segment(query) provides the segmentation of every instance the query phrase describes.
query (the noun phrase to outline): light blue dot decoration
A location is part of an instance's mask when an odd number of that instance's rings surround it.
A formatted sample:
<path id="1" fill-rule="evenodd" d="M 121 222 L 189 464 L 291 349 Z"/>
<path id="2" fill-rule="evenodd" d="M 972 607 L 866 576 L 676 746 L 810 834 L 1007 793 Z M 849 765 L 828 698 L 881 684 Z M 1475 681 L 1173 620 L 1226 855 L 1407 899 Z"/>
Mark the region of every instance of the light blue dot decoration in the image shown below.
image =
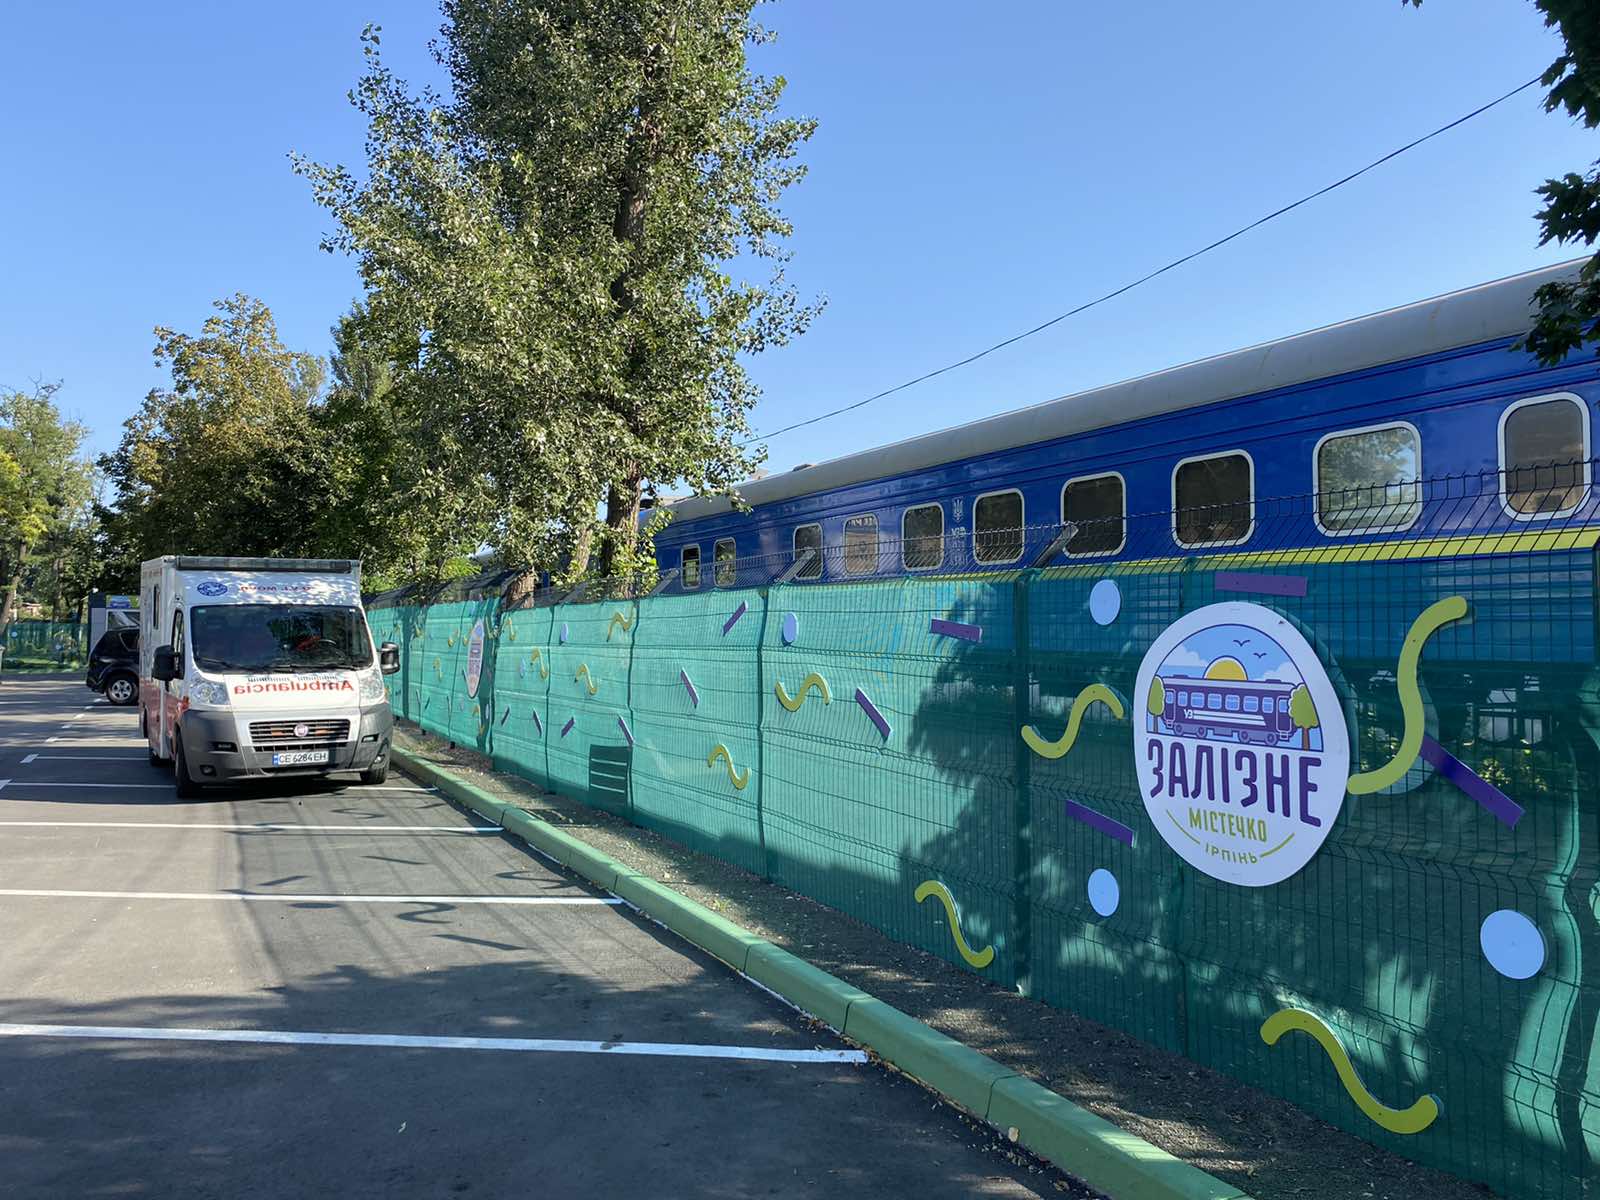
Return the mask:
<path id="1" fill-rule="evenodd" d="M 519 658 L 517 662 L 517 674 L 519 678 L 525 677 L 528 664 L 526 660 Z"/>
<path id="2" fill-rule="evenodd" d="M 567 642 L 569 634 L 568 624 L 564 622 L 561 627 L 559 634 L 559 641 L 563 644 Z"/>
<path id="3" fill-rule="evenodd" d="M 1102 917 L 1108 917 L 1115 913 L 1120 903 L 1120 886 L 1115 876 L 1106 868 L 1099 868 L 1092 872 L 1088 880 L 1087 889 L 1088 897 L 1095 912 Z"/>
<path id="4" fill-rule="evenodd" d="M 1101 626 L 1109 625 L 1116 620 L 1120 612 L 1122 600 L 1118 585 L 1112 579 L 1101 579 L 1094 584 L 1089 597 L 1089 608 L 1092 619 Z"/>
<path id="5" fill-rule="evenodd" d="M 792 644 L 798 639 L 799 625 L 797 614 L 790 612 L 784 617 L 781 629 L 782 642 L 786 645 Z"/>
<path id="6" fill-rule="evenodd" d="M 1514 910 L 1504 909 L 1491 913 L 1483 922 L 1480 929 L 1480 944 L 1485 958 L 1500 975 L 1516 980 L 1528 979 L 1538 973 L 1544 964 L 1546 949 L 1542 933 L 1530 918 Z"/>

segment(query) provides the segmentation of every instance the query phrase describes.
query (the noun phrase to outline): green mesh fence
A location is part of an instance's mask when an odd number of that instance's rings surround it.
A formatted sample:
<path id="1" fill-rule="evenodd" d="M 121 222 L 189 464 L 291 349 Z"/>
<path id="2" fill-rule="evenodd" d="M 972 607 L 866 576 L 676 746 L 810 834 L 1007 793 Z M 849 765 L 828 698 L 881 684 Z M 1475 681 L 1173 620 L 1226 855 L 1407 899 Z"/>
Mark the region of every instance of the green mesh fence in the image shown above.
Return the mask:
<path id="1" fill-rule="evenodd" d="M 13 669 L 28 667 L 66 669 L 81 667 L 87 662 L 86 627 L 80 623 L 37 620 L 16 620 L 8 627 L 4 650 L 3 667 Z"/>
<path id="2" fill-rule="evenodd" d="M 1419 531 L 1394 541 L 1354 538 L 1301 549 L 1311 499 L 1259 502 L 1249 545 L 1223 555 L 1175 557 L 1170 513 L 1125 520 L 1126 549 L 1113 561 L 1053 558 L 997 573 L 836 583 L 852 565 L 829 556 L 821 583 L 774 582 L 788 563 L 741 561 L 691 594 L 550 596 L 502 613 L 494 600 L 373 610 L 373 631 L 402 645 L 403 671 L 390 682 L 397 712 L 526 776 L 797 889 L 980 974 L 1223 1070 L 1400 1153 L 1520 1196 L 1584 1197 L 1596 1178 L 1600 1085 L 1591 1063 L 1600 998 L 1595 889 L 1600 880 L 1600 673 L 1596 669 L 1596 542 L 1600 527 L 1587 510 L 1511 534 L 1483 532 L 1499 480 L 1421 484 Z M 1225 882 L 1186 863 L 1148 815 L 1136 767 L 1137 731 L 1157 720 L 1134 683 L 1147 649 L 1178 619 L 1218 601 L 1243 600 L 1288 617 L 1330 676 L 1349 736 L 1351 776 L 1381 768 L 1406 745 L 1401 650 L 1419 613 L 1456 596 L 1467 608 L 1422 642 L 1416 676 L 1424 743 L 1380 790 L 1348 795 L 1318 852 L 1286 880 L 1260 888 Z M 1479 944 L 1484 919 L 1505 909 L 1529 919 L 1544 947 L 1531 977 L 1502 975 Z M 1302 1030 L 1266 1042 L 1262 1025 L 1284 1009 L 1311 1013 L 1349 1057 L 1367 1098 L 1345 1087 L 1325 1046 Z M 483 619 L 485 655 L 476 692 L 468 693 L 468 642 Z M 1019 733 L 1029 725 L 1047 748 L 1075 725 L 1076 737 L 1059 757 L 1035 751 Z M 1109 580 L 1119 602 L 1110 620 L 1090 600 Z M 1525 810 L 1515 822 L 1493 806 L 1499 793 Z M 1106 879 L 1115 880 L 1116 903 L 1104 913 Z"/>

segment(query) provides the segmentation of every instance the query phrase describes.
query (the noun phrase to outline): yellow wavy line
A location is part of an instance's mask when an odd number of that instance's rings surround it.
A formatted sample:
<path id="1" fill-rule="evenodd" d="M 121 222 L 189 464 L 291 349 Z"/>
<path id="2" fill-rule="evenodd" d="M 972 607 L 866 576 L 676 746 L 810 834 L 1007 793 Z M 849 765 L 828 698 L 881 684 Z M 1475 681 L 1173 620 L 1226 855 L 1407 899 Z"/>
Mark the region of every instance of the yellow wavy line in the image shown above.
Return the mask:
<path id="1" fill-rule="evenodd" d="M 824 704 L 831 704 L 831 694 L 827 682 L 820 674 L 813 672 L 805 677 L 796 695 L 792 697 L 788 694 L 780 680 L 775 681 L 774 690 L 779 703 L 790 712 L 798 711 L 802 706 L 808 694 L 814 689 L 818 690 Z"/>
<path id="2" fill-rule="evenodd" d="M 1104 703 L 1119 720 L 1125 715 L 1121 699 L 1107 685 L 1095 683 L 1084 688 L 1074 700 L 1066 728 L 1060 738 L 1054 742 L 1045 741 L 1032 725 L 1021 728 L 1021 736 L 1030 749 L 1043 758 L 1058 759 L 1064 756 L 1075 743 L 1083 717 L 1090 705 L 1096 702 Z"/>
<path id="3" fill-rule="evenodd" d="M 1287 1032 L 1297 1029 L 1310 1035 L 1320 1044 L 1331 1060 L 1342 1084 L 1360 1109 L 1367 1117 L 1388 1131 L 1400 1134 L 1417 1134 L 1436 1121 L 1440 1111 L 1437 1097 L 1424 1095 L 1404 1110 L 1388 1107 L 1376 1099 L 1361 1080 L 1349 1056 L 1333 1030 L 1318 1016 L 1302 1009 L 1283 1009 L 1269 1017 L 1261 1027 L 1261 1038 L 1271 1047 Z"/>
<path id="4" fill-rule="evenodd" d="M 626 633 L 631 627 L 631 618 L 618 611 L 613 613 L 608 624 L 607 639 L 609 642 L 616 626 L 620 624 Z"/>
<path id="5" fill-rule="evenodd" d="M 436 674 L 440 674 L 442 677 L 442 662 L 440 657 L 436 656 L 432 664 Z"/>
<path id="6" fill-rule="evenodd" d="M 459 631 L 452 631 L 447 640 L 447 648 L 453 647 L 456 643 Z"/>
<path id="7" fill-rule="evenodd" d="M 918 886 L 913 895 L 919 904 L 930 896 L 936 896 L 943 904 L 947 913 L 952 934 L 958 951 L 964 960 L 977 969 L 982 970 L 993 961 L 995 953 L 992 945 L 987 946 L 980 952 L 974 952 L 967 942 L 960 927 L 960 922 L 953 896 L 946 886 L 940 881 L 929 879 Z"/>
<path id="8" fill-rule="evenodd" d="M 743 790 L 749 782 L 750 771 L 747 766 L 742 773 L 736 773 L 730 753 L 725 745 L 718 743 L 707 757 L 707 766 L 713 766 L 719 757 L 725 762 L 730 781 L 737 790 Z"/>
<path id="9" fill-rule="evenodd" d="M 537 666 L 541 679 L 548 679 L 550 673 L 550 669 L 548 665 L 541 663 L 541 649 L 535 648 L 530 657 L 530 666 Z"/>
<path id="10" fill-rule="evenodd" d="M 593 680 L 587 664 L 580 664 L 574 676 L 575 681 L 582 679 L 585 683 L 587 687 L 588 693 L 592 696 L 596 694 L 598 690 L 598 686 Z"/>
<path id="11" fill-rule="evenodd" d="M 1404 640 L 1396 669 L 1397 686 L 1404 718 L 1403 736 L 1399 748 L 1387 764 L 1375 770 L 1351 776 L 1347 783 L 1347 791 L 1353 795 L 1365 795 L 1382 790 L 1400 782 L 1415 762 L 1421 749 L 1425 722 L 1423 706 L 1417 683 L 1417 670 L 1423 645 L 1441 626 L 1467 616 L 1468 604 L 1463 597 L 1455 596 L 1438 601 L 1424 610 L 1414 621 Z"/>

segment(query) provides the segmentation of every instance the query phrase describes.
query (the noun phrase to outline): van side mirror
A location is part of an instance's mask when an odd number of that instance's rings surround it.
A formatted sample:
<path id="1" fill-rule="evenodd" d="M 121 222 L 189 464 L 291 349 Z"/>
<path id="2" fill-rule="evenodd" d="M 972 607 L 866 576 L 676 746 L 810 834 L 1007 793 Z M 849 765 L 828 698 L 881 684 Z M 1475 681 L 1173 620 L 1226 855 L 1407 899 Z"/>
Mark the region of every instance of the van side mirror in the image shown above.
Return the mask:
<path id="1" fill-rule="evenodd" d="M 151 677 L 158 682 L 169 682 L 178 678 L 182 673 L 180 659 L 171 645 L 163 645 L 154 650 Z"/>
<path id="2" fill-rule="evenodd" d="M 387 675 L 391 675 L 400 671 L 401 667 L 399 645 L 392 642 L 384 642 L 379 649 L 379 661 L 381 673 Z"/>

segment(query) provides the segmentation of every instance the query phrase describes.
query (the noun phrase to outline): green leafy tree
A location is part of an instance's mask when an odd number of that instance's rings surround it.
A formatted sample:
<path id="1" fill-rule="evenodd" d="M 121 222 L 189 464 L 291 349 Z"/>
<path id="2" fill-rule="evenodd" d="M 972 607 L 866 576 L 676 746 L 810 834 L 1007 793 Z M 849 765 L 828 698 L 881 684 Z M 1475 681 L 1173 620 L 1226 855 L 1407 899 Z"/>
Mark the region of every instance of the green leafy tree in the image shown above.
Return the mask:
<path id="1" fill-rule="evenodd" d="M 1301 749 L 1309 749 L 1309 729 L 1320 726 L 1320 720 L 1308 688 L 1302 683 L 1291 692 L 1289 713 L 1291 721 L 1301 732 Z"/>
<path id="2" fill-rule="evenodd" d="M 1542 75 L 1541 84 L 1548 89 L 1544 101 L 1545 111 L 1563 110 L 1589 130 L 1600 124 L 1600 0 L 1532 0 L 1547 26 L 1559 33 L 1565 48 Z M 1600 341 L 1600 253 L 1584 264 L 1578 280 L 1546 284 L 1538 290 L 1539 315 L 1524 344 L 1542 360 L 1552 365 L 1587 343 Z M 1600 164 L 1598 160 L 1585 172 L 1572 171 L 1544 182 L 1536 191 L 1545 200 L 1537 215 L 1541 230 L 1541 245 L 1553 242 L 1591 247 L 1600 237 Z M 1423 0 L 1401 0 L 1420 8 Z"/>
<path id="3" fill-rule="evenodd" d="M 127 420 L 117 449 L 99 460 L 112 489 L 108 531 L 134 562 L 168 553 L 279 555 L 305 551 L 315 508 L 305 500 L 317 494 L 318 458 L 309 452 L 314 440 L 312 405 L 324 377 L 325 365 L 313 355 L 287 350 L 280 341 L 270 310 L 260 301 L 241 294 L 219 302 L 197 336 L 157 327 L 154 357 L 171 370 L 172 387 L 152 390 L 136 413 Z"/>
<path id="4" fill-rule="evenodd" d="M 552 0 L 446 0 L 437 56 L 451 77 L 452 99 L 413 95 L 381 62 L 375 28 L 364 34 L 368 68 L 353 96 L 369 125 L 367 173 L 361 182 L 344 169 L 295 160 L 340 227 L 327 245 L 356 254 L 366 283 L 372 324 L 392 348 L 401 403 L 424 417 L 435 443 L 419 449 L 426 477 L 458 503 L 463 520 L 520 565 L 565 559 L 571 574 L 583 573 L 594 547 L 602 574 L 629 571 L 645 557 L 638 531 L 641 505 L 660 486 L 727 492 L 755 467 L 745 418 L 757 395 L 742 359 L 802 332 L 813 315 L 783 279 L 788 227 L 776 202 L 804 170 L 793 158 L 814 125 L 777 114 L 784 82 L 751 73 L 745 50 L 769 36 L 750 19 L 754 0 Z M 735 268 L 766 260 L 773 266 L 759 282 L 735 278 Z"/>
<path id="5" fill-rule="evenodd" d="M 1151 715 L 1159 718 L 1164 713 L 1166 692 L 1162 679 L 1158 675 L 1152 678 L 1147 701 L 1147 709 Z"/>
<path id="6" fill-rule="evenodd" d="M 0 576 L 4 581 L 4 597 L 0 604 L 0 637 L 4 635 L 14 617 L 25 574 L 36 548 L 48 538 L 59 536 L 88 512 L 92 469 L 79 452 L 87 430 L 78 422 L 63 419 L 53 399 L 60 384 L 38 384 L 29 392 L 14 390 L 0 394 Z"/>

